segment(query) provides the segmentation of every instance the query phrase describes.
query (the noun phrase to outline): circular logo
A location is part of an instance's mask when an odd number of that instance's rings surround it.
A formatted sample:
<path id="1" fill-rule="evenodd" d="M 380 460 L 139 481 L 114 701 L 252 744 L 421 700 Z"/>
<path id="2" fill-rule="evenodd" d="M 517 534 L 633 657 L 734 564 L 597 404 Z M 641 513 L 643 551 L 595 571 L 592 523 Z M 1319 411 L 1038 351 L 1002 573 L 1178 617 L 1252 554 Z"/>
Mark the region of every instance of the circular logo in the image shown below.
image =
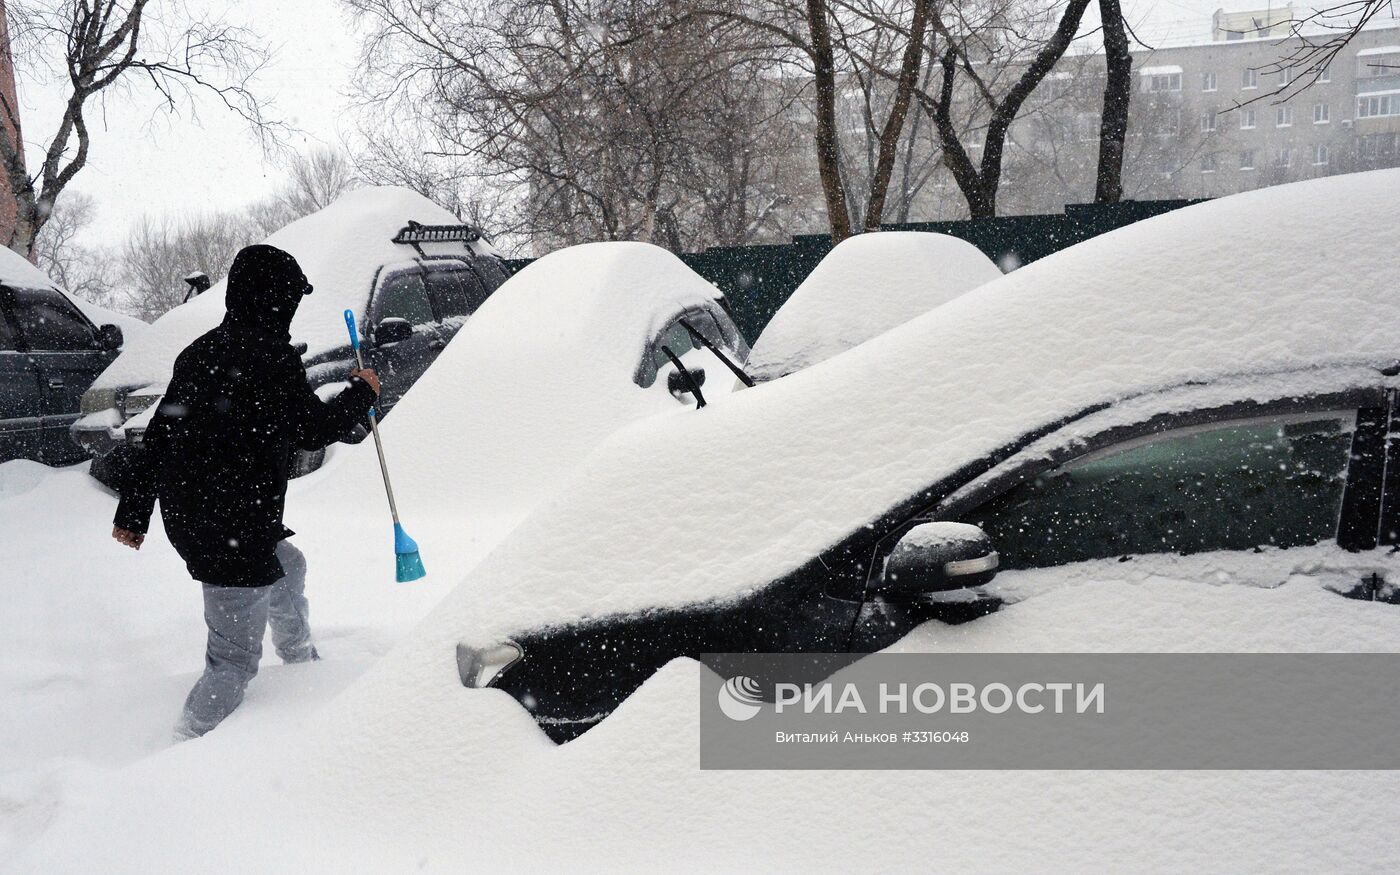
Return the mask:
<path id="1" fill-rule="evenodd" d="M 754 680 L 746 676 L 735 676 L 725 682 L 718 695 L 718 701 L 721 709 L 726 716 L 737 721 L 745 721 L 752 718 L 761 710 L 762 702 L 759 684 Z"/>

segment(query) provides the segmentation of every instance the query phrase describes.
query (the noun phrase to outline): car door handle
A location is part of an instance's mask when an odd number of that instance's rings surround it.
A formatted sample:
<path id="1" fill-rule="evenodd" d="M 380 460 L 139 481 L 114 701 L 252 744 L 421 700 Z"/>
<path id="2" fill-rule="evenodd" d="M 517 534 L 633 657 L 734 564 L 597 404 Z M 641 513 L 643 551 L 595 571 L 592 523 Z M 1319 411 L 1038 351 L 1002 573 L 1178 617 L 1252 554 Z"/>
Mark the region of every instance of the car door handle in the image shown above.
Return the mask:
<path id="1" fill-rule="evenodd" d="M 48 379 L 47 383 L 49 387 L 55 389 L 62 388 L 66 385 L 64 379 L 52 377 Z"/>

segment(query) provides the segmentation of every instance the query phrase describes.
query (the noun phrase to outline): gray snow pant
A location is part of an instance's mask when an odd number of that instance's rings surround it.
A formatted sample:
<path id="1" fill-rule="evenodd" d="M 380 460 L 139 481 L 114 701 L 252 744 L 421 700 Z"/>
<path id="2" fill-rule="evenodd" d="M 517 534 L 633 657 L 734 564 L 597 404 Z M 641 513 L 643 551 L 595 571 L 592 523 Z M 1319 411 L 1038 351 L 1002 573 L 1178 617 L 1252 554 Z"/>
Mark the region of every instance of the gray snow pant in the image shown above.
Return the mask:
<path id="1" fill-rule="evenodd" d="M 286 574 L 272 585 L 256 587 L 228 587 L 203 584 L 204 612 L 208 633 L 205 670 L 187 697 L 176 731 L 177 738 L 199 737 L 212 729 L 236 709 L 242 701 L 247 684 L 257 675 L 265 630 L 270 622 L 274 645 L 279 656 L 287 663 L 304 662 L 317 658 L 308 623 L 308 604 L 304 594 L 306 560 L 300 551 L 284 539 L 275 550 Z"/>

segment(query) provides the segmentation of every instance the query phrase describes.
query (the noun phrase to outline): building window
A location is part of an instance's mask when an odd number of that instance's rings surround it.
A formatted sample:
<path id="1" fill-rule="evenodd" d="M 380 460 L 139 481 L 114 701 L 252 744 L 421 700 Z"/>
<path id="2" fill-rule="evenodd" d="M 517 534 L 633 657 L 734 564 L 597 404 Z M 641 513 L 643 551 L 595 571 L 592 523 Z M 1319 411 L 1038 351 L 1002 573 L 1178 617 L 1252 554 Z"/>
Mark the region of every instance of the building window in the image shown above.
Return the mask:
<path id="1" fill-rule="evenodd" d="M 1316 81 L 1320 83 L 1327 83 L 1331 81 L 1330 69 L 1324 68 L 1319 74 Z"/>
<path id="2" fill-rule="evenodd" d="M 1358 101 L 1357 116 L 1359 118 L 1400 115 L 1400 94 L 1383 94 L 1371 96 L 1359 96 Z"/>
<path id="3" fill-rule="evenodd" d="M 1326 124 L 1330 123 L 1330 105 L 1325 103 L 1318 103 L 1314 105 L 1314 124 Z"/>
<path id="4" fill-rule="evenodd" d="M 1274 164 L 1276 167 L 1285 168 L 1291 167 L 1291 163 L 1292 151 L 1291 147 L 1280 147 L 1277 151 L 1274 158 Z"/>
<path id="5" fill-rule="evenodd" d="M 1329 148 L 1327 145 L 1318 144 L 1313 147 L 1313 159 L 1312 164 L 1315 166 L 1323 166 L 1329 164 L 1330 157 Z"/>
<path id="6" fill-rule="evenodd" d="M 1381 134 L 1371 134 L 1360 138 L 1358 143 L 1360 156 L 1367 158 L 1377 158 L 1393 156 L 1396 152 L 1396 135 L 1392 133 L 1383 133 Z"/>
<path id="7" fill-rule="evenodd" d="M 1285 106 L 1276 107 L 1276 127 L 1291 127 L 1293 123 L 1293 107 Z"/>
<path id="8" fill-rule="evenodd" d="M 1146 75 L 1143 76 L 1143 92 L 1181 92 L 1181 72 Z"/>
<path id="9" fill-rule="evenodd" d="M 1214 173 L 1217 169 L 1217 162 L 1216 155 L 1212 153 L 1203 156 L 1201 160 L 1201 173 Z"/>
<path id="10" fill-rule="evenodd" d="M 1201 131 L 1206 133 L 1215 132 L 1217 129 L 1217 113 L 1213 111 L 1203 113 L 1201 121 Z"/>
<path id="11" fill-rule="evenodd" d="M 1256 111 L 1252 108 L 1241 109 L 1240 116 L 1240 128 L 1246 130 L 1256 128 Z"/>
<path id="12" fill-rule="evenodd" d="M 1202 74 L 1202 92 L 1213 92 L 1217 90 L 1217 74 L 1212 72 Z"/>
<path id="13" fill-rule="evenodd" d="M 1253 170 L 1255 161 L 1255 150 L 1242 150 L 1239 154 L 1239 169 L 1243 171 L 1248 170 Z"/>
<path id="14" fill-rule="evenodd" d="M 1285 87 L 1291 83 L 1293 79 L 1293 73 L 1291 65 L 1280 69 L 1278 83 L 1280 88 Z"/>
<path id="15" fill-rule="evenodd" d="M 1257 88 L 1257 70 L 1252 68 L 1242 71 L 1241 89 L 1252 89 Z"/>

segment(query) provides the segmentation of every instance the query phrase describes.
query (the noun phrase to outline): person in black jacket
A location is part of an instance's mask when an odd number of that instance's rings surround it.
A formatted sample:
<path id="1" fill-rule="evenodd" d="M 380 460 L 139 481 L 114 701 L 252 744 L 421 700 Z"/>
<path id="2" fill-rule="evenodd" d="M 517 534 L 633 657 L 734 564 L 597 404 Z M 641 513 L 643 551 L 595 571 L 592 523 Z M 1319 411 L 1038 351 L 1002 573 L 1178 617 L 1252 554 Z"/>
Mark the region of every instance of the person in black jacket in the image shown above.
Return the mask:
<path id="1" fill-rule="evenodd" d="M 379 391 L 378 377 L 371 369 L 352 370 L 348 387 L 327 404 L 312 391 L 299 355 L 291 345 L 290 325 L 301 297 L 313 290 L 293 256 L 272 246 L 254 245 L 238 252 L 227 278 L 224 322 L 189 345 L 176 359 L 170 384 L 144 436 L 143 453 L 124 483 L 112 536 L 121 543 L 139 550 L 158 498 L 166 533 L 194 579 L 203 584 L 208 641 L 205 671 L 189 695 L 176 730 L 177 738 L 195 737 L 209 731 L 237 707 L 259 664 L 263 634 L 270 618 L 276 649 L 285 662 L 299 662 L 318 658 L 311 640 L 304 594 L 305 559 L 285 539 L 294 534 L 282 524 L 289 466 L 295 449 L 318 449 L 336 441 L 365 418 Z"/>

